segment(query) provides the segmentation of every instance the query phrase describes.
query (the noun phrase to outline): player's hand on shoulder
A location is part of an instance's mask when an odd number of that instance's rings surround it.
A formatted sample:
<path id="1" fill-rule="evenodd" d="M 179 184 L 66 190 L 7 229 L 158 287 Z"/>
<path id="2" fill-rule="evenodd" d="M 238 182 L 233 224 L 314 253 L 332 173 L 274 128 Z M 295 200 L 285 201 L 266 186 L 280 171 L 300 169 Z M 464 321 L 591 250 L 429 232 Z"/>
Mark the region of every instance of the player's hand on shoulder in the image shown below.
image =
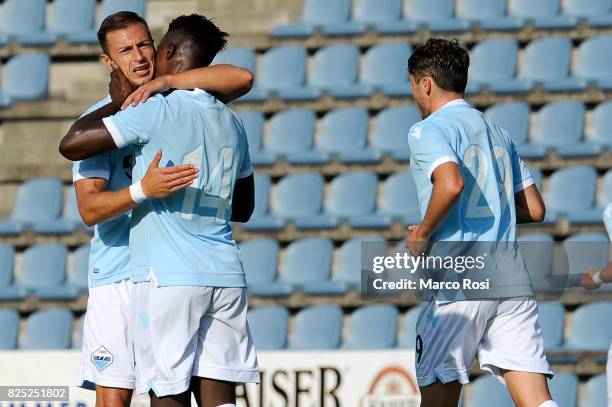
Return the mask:
<path id="1" fill-rule="evenodd" d="M 589 268 L 586 272 L 582 274 L 582 278 L 581 282 L 583 287 L 589 289 L 594 289 L 598 288 L 602 285 L 600 284 L 599 284 L 594 281 L 594 276 L 599 271 L 593 268 Z"/>
<path id="2" fill-rule="evenodd" d="M 162 198 L 191 185 L 194 180 L 198 178 L 199 169 L 191 165 L 186 164 L 168 167 L 159 167 L 163 152 L 159 150 L 150 165 L 144 177 L 141 182 L 142 189 L 147 198 Z"/>
<path id="3" fill-rule="evenodd" d="M 420 225 L 412 225 L 408 227 L 409 234 L 405 241 L 406 248 L 408 248 L 412 256 L 418 256 L 424 254 L 427 248 L 429 241 L 429 237 L 424 235 L 420 231 Z"/>
<path id="4" fill-rule="evenodd" d="M 113 103 L 117 106 L 121 106 L 126 98 L 134 91 L 134 87 L 132 85 L 122 72 L 118 69 L 113 69 L 110 74 L 109 93 Z"/>
<path id="5" fill-rule="evenodd" d="M 141 86 L 130 94 L 125 100 L 121 108 L 123 110 L 130 106 L 135 106 L 145 101 L 150 97 L 158 93 L 163 93 L 171 89 L 171 75 L 164 75 L 154 79 L 148 83 Z"/>

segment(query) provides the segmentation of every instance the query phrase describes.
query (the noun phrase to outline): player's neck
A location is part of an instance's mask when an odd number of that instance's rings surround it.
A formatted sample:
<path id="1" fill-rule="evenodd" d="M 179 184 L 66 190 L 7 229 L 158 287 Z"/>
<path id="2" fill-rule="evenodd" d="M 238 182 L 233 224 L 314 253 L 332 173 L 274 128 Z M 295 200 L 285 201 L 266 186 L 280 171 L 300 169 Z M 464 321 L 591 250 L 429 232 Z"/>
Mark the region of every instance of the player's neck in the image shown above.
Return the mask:
<path id="1" fill-rule="evenodd" d="M 464 98 L 464 95 L 461 93 L 446 93 L 433 100 L 432 99 L 431 109 L 431 113 L 435 112 L 447 104 L 455 100 L 460 100 Z"/>

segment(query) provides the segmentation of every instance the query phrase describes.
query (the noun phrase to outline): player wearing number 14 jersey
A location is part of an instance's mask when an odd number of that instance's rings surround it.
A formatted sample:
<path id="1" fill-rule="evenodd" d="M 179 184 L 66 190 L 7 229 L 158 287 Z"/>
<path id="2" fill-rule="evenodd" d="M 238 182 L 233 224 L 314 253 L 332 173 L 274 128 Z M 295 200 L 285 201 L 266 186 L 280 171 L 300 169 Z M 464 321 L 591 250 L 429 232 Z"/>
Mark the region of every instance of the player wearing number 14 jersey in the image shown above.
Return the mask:
<path id="1" fill-rule="evenodd" d="M 408 137 L 411 154 L 411 170 L 417 187 L 422 219 L 421 224 L 412 227 L 406 243 L 413 255 L 421 255 L 427 248 L 444 246 L 444 242 L 453 242 L 458 252 L 476 246 L 475 242 L 492 242 L 489 247 L 509 246 L 516 247 L 516 223 L 542 221 L 545 209 L 532 176 L 518 155 L 509 135 L 463 99 L 469 64 L 469 54 L 457 42 L 433 39 L 414 51 L 408 62 L 408 68 L 415 98 L 424 119 L 411 128 Z M 512 255 L 489 260 L 488 270 L 497 274 L 497 287 L 488 294 L 484 292 L 480 300 L 451 301 L 436 294 L 435 301 L 425 301 L 417 323 L 416 352 L 416 370 L 422 397 L 422 405 L 429 407 L 457 405 L 462 384 L 468 383 L 471 364 L 477 355 L 482 369 L 489 372 L 506 385 L 516 405 L 531 407 L 547 407 L 558 406 L 551 399 L 545 378 L 553 374 L 543 351 L 543 337 L 538 321 L 537 305 L 533 299 L 528 275 L 521 257 Z M 451 278 L 458 278 L 455 270 L 447 270 Z"/>

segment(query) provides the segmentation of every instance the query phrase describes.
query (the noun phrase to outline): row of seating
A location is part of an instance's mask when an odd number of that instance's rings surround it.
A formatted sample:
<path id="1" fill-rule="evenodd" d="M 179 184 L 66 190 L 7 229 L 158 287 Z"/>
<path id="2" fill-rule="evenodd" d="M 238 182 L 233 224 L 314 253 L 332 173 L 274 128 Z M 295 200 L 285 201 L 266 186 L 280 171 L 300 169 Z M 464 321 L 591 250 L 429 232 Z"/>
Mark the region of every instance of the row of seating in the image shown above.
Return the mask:
<path id="1" fill-rule="evenodd" d="M 347 43 L 329 45 L 317 51 L 312 59 L 312 68 L 307 70 L 307 49 L 298 45 L 283 45 L 267 50 L 258 60 L 254 51 L 248 48 L 230 48 L 220 53 L 215 59 L 214 63 L 229 63 L 247 68 L 256 73 L 253 90 L 239 100 L 246 102 L 260 102 L 272 95 L 284 100 L 315 100 L 326 94 L 338 99 L 369 97 L 377 90 L 390 97 L 407 97 L 411 95 L 411 87 L 408 79 L 407 62 L 412 50 L 409 44 L 402 42 L 388 42 L 373 46 L 366 51 L 361 62 L 361 55 L 357 46 Z M 476 44 L 472 50 L 467 93 L 473 94 L 487 88 L 496 93 L 526 93 L 540 86 L 550 92 L 569 91 L 583 91 L 591 84 L 605 90 L 612 90 L 612 81 L 609 73 L 612 66 L 612 36 L 603 35 L 589 38 L 580 44 L 573 59 L 573 47 L 569 38 L 560 36 L 544 37 L 533 41 L 526 47 L 523 60 L 519 63 L 519 45 L 515 39 L 491 39 Z"/>
<path id="2" fill-rule="evenodd" d="M 0 31 L 0 46 L 12 42 L 16 42 L 26 45 L 50 45 L 61 39 L 67 40 L 71 43 L 97 43 L 96 31 L 101 22 L 105 17 L 118 11 L 125 10 L 133 11 L 142 16 L 145 16 L 147 0 L 102 0 L 96 17 L 96 0 L 55 0 L 51 3 L 49 16 L 46 15 L 47 0 L 5 0 L 1 10 Z"/>
<path id="3" fill-rule="evenodd" d="M 318 125 L 315 111 L 303 108 L 293 108 L 279 112 L 266 121 L 262 113 L 254 110 L 245 110 L 237 112 L 243 121 L 249 141 L 249 149 L 252 162 L 256 165 L 272 165 L 281 158 L 291 164 L 324 164 L 333 159 L 349 164 L 358 163 L 379 163 L 388 155 L 398 162 L 409 162 L 408 134 L 412 125 L 421 120 L 418 108 L 411 104 L 385 108 L 374 117 L 374 123 L 370 127 L 370 116 L 366 109 L 359 107 L 337 108 L 325 114 Z M 525 101 L 513 101 L 493 105 L 484 112 L 492 121 L 508 131 L 523 158 L 534 159 L 543 158 L 552 151 L 563 157 L 593 157 L 612 147 L 612 101 L 600 103 L 593 111 L 587 128 L 586 123 L 587 111 L 583 102 L 577 101 L 561 101 L 548 103 L 536 113 L 533 127 L 531 120 L 531 108 Z"/>
<path id="4" fill-rule="evenodd" d="M 300 22 L 279 26 L 273 29 L 272 35 L 279 38 L 292 37 L 308 37 L 319 31 L 327 36 L 350 35 L 360 35 L 371 29 L 381 34 L 411 34 L 424 27 L 435 32 L 461 32 L 476 26 L 484 30 L 519 30 L 529 24 L 542 29 L 565 29 L 572 28 L 584 21 L 593 27 L 612 26 L 612 11 L 610 3 L 606 0 L 541 0 L 537 1 L 521 0 L 386 0 L 354 0 L 353 5 L 350 0 L 305 0 Z"/>

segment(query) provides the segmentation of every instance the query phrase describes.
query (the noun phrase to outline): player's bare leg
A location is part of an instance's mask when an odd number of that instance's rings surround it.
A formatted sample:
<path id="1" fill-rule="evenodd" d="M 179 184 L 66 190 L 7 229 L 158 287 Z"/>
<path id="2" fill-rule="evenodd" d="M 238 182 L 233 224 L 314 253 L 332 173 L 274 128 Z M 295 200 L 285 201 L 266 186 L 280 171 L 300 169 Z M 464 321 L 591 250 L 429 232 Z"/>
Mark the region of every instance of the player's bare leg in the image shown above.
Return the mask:
<path id="1" fill-rule="evenodd" d="M 132 390 L 130 389 L 117 388 L 105 387 L 96 385 L 96 407 L 126 407 L 130 405 L 132 394 Z"/>
<path id="2" fill-rule="evenodd" d="M 461 391 L 462 385 L 457 381 L 446 383 L 442 383 L 438 381 L 428 386 L 420 387 L 421 399 L 421 407 L 457 407 Z"/>
<path id="3" fill-rule="evenodd" d="M 235 383 L 198 377 L 193 377 L 191 383 L 191 389 L 199 407 L 235 406 L 236 401 L 235 392 Z"/>
<path id="4" fill-rule="evenodd" d="M 171 395 L 160 397 L 156 396 L 153 391 L 149 391 L 149 394 L 151 402 L 150 403 L 151 407 L 191 407 L 191 393 L 188 389 L 188 391 L 175 395 Z"/>
<path id="5" fill-rule="evenodd" d="M 509 392 L 514 402 L 517 407 L 540 407 L 545 401 L 552 400 L 548 387 L 547 379 L 545 375 L 538 373 L 515 371 L 504 371 L 503 374 Z"/>

